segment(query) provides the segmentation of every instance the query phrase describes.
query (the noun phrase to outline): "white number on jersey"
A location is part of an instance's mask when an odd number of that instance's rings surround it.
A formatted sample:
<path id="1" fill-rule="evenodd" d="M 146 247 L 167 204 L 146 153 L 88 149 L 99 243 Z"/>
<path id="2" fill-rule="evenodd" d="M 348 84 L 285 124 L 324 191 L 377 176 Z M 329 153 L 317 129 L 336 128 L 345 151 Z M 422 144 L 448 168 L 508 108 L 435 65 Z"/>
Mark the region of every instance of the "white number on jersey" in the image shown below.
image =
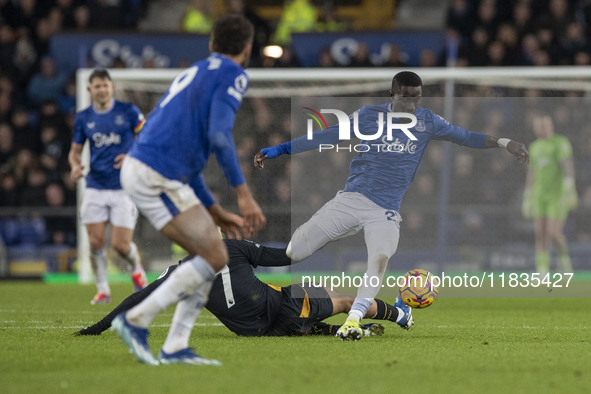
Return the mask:
<path id="1" fill-rule="evenodd" d="M 177 76 L 170 86 L 168 91 L 168 95 L 164 98 L 160 104 L 160 108 L 163 108 L 170 101 L 179 93 L 189 85 L 196 75 L 198 71 L 198 67 L 196 65 L 185 70 Z"/>

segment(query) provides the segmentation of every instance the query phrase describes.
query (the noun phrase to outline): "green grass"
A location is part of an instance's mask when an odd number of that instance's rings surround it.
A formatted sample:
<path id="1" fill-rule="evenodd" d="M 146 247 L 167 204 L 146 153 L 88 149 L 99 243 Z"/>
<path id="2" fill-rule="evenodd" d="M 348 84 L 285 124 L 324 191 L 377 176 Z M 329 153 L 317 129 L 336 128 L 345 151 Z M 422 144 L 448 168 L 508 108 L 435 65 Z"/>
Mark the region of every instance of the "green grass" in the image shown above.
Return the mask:
<path id="1" fill-rule="evenodd" d="M 132 289 L 128 284 L 113 284 L 114 304 L 90 306 L 89 301 L 94 294 L 94 286 L 70 285 L 51 285 L 29 282 L 0 282 L 0 393 L 124 393 L 321 392 L 462 393 L 588 393 L 591 385 L 591 299 L 473 299 L 441 298 L 431 308 L 414 312 L 416 325 L 408 333 L 388 323 L 384 337 L 366 338 L 359 342 L 343 342 L 331 337 L 259 338 L 238 338 L 218 323 L 207 311 L 198 318 L 191 343 L 201 354 L 223 361 L 223 367 L 175 366 L 150 367 L 136 362 L 116 335 L 109 330 L 99 337 L 72 337 L 72 332 L 101 318 Z M 150 342 L 155 354 L 164 341 L 172 315 L 172 308 L 154 320 Z M 342 322 L 344 316 L 332 318 L 333 323 Z"/>

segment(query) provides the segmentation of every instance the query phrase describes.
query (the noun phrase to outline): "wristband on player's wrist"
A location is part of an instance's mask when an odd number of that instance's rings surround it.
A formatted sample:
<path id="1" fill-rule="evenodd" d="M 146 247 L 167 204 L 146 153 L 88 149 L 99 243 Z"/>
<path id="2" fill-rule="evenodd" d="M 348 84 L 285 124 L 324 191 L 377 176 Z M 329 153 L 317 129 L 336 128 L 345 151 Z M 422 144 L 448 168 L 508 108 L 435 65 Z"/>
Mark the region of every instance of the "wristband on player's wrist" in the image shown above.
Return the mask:
<path id="1" fill-rule="evenodd" d="M 574 178 L 572 177 L 566 177 L 564 180 L 564 185 L 568 187 L 574 187 L 575 183 Z"/>
<path id="2" fill-rule="evenodd" d="M 511 141 L 511 140 L 507 138 L 499 138 L 497 142 L 497 143 L 500 148 L 505 148 L 506 150 L 508 145 Z"/>

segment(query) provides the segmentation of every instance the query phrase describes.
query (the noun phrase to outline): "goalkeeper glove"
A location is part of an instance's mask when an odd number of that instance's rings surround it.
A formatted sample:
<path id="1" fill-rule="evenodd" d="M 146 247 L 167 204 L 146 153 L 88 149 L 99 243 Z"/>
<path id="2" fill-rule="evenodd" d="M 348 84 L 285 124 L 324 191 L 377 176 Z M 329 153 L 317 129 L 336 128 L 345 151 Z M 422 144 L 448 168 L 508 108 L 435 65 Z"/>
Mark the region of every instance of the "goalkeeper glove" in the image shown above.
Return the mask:
<path id="1" fill-rule="evenodd" d="M 524 192 L 522 206 L 522 214 L 524 218 L 529 219 L 533 217 L 533 193 L 531 189 L 526 189 Z"/>
<path id="2" fill-rule="evenodd" d="M 578 205 L 578 198 L 574 178 L 570 177 L 564 179 L 563 186 L 563 195 L 561 201 L 562 204 L 569 210 L 575 209 Z"/>

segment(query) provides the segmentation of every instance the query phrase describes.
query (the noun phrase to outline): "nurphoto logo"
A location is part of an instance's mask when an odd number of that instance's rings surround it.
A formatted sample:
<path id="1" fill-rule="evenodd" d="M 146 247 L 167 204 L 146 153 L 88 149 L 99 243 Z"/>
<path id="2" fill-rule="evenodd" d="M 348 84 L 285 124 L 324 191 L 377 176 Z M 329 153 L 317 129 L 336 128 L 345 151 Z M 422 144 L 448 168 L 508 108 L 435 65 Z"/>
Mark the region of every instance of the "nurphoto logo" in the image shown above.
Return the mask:
<path id="1" fill-rule="evenodd" d="M 305 112 L 313 118 L 307 120 L 307 139 L 313 140 L 313 119 L 319 125 L 322 132 L 328 129 L 327 123 L 322 114 L 333 114 L 337 117 L 339 129 L 339 140 L 351 140 L 351 121 L 352 119 L 353 131 L 356 137 L 362 140 L 377 140 L 381 138 L 383 134 L 385 124 L 386 128 L 387 139 L 392 141 L 392 134 L 393 130 L 401 130 L 410 140 L 414 141 L 418 140 L 409 129 L 413 128 L 417 123 L 417 119 L 414 114 L 402 112 L 388 112 L 385 123 L 384 121 L 384 112 L 379 112 L 377 121 L 378 129 L 374 134 L 362 134 L 359 130 L 359 116 L 357 111 L 350 116 L 344 112 L 336 109 L 320 109 L 320 113 L 308 107 L 303 108 L 312 112 Z M 398 121 L 401 119 L 410 119 L 410 122 L 400 123 L 395 123 L 394 120 Z"/>

